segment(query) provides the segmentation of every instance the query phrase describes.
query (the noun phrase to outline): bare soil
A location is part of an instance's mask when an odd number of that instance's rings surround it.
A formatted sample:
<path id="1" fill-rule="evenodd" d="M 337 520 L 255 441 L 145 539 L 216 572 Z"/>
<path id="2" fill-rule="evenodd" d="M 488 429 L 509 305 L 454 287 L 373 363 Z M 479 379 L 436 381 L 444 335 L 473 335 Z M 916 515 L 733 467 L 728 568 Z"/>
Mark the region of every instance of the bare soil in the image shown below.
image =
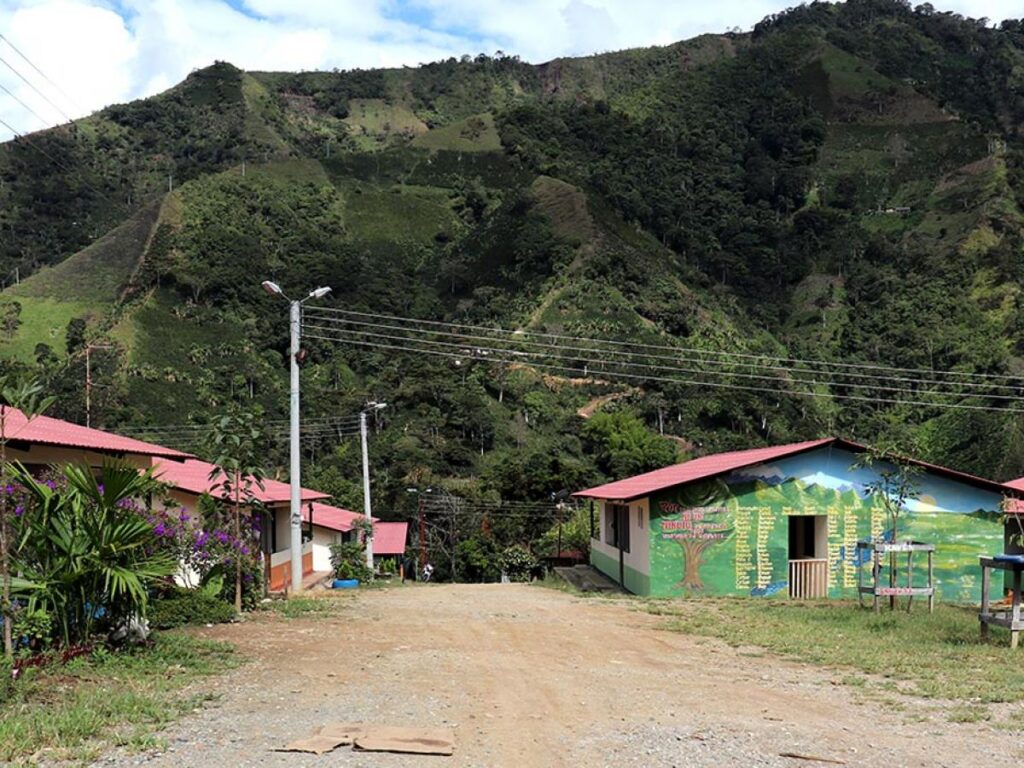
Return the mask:
<path id="1" fill-rule="evenodd" d="M 982 723 L 950 723 L 941 706 L 922 700 L 885 698 L 840 683 L 850 670 L 829 670 L 783 661 L 751 648 L 741 649 L 660 629 L 661 620 L 640 610 L 628 599 L 583 598 L 559 591 L 524 585 L 410 585 L 327 598 L 341 601 L 338 612 L 292 619 L 263 613 L 242 623 L 200 630 L 200 635 L 232 641 L 251 662 L 217 679 L 196 684 L 219 694 L 217 702 L 177 723 L 163 734 L 167 749 L 149 754 L 113 754 L 104 764 L 168 766 L 483 766 L 812 766 L 829 764 L 782 756 L 784 752 L 820 757 L 850 765 L 921 766 L 1011 766 L 1020 761 L 1015 736 Z M 457 753 L 452 758 L 355 753 L 346 748 L 321 756 L 272 751 L 332 720 L 454 729 Z"/>

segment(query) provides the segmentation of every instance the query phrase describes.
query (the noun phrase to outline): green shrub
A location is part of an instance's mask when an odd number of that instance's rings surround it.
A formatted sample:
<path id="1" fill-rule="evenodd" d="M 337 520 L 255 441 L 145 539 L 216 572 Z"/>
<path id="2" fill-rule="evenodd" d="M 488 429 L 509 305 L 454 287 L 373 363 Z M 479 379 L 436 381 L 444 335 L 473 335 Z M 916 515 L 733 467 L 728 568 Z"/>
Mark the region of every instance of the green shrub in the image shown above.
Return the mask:
<path id="1" fill-rule="evenodd" d="M 37 653 L 47 647 L 50 643 L 53 630 L 53 622 L 51 617 L 46 611 L 37 608 L 19 611 L 16 615 L 12 627 L 16 645 L 24 645 L 28 653 Z"/>
<path id="2" fill-rule="evenodd" d="M 211 624 L 229 622 L 235 618 L 234 605 L 210 594 L 203 590 L 192 590 L 175 588 L 170 592 L 150 603 L 148 614 L 151 627 L 155 629 L 166 629 L 193 624 Z"/>
<path id="3" fill-rule="evenodd" d="M 531 572 L 537 565 L 536 558 L 525 548 L 519 545 L 514 545 L 503 551 L 501 559 L 502 567 L 510 580 L 514 582 L 525 582 L 530 580 Z"/>
<path id="4" fill-rule="evenodd" d="M 372 571 L 366 564 L 366 555 L 364 547 L 360 543 L 351 542 L 347 543 L 331 545 L 331 563 L 337 579 L 356 579 L 362 582 L 369 582 L 372 578 Z"/>

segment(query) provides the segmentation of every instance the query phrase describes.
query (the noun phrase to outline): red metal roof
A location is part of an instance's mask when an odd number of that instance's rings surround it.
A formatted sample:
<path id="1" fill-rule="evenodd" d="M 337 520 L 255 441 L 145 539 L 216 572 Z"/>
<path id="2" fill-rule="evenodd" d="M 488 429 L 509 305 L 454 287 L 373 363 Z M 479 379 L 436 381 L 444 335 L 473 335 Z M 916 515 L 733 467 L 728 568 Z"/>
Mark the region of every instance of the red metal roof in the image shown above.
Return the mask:
<path id="1" fill-rule="evenodd" d="M 363 515 L 346 509 L 329 505 L 319 502 L 314 502 L 310 504 L 303 504 L 302 509 L 303 521 L 308 523 L 310 519 L 310 507 L 312 507 L 312 521 L 314 526 L 319 526 L 342 532 L 351 531 L 355 522 L 363 519 Z M 377 531 L 377 525 L 373 530 Z"/>
<path id="2" fill-rule="evenodd" d="M 190 458 L 190 454 L 150 443 L 83 426 L 47 416 L 36 416 L 28 420 L 19 409 L 5 407 L 5 429 L 8 440 L 13 441 L 80 449 L 104 453 L 131 454 L 178 459 Z"/>
<path id="3" fill-rule="evenodd" d="M 816 440 L 773 447 L 751 449 L 714 454 L 578 492 L 573 496 L 604 499 L 625 500 L 643 497 L 660 490 L 711 477 L 741 468 L 758 464 L 829 444 L 834 438 Z"/>
<path id="4" fill-rule="evenodd" d="M 714 454 L 578 492 L 572 495 L 580 497 L 616 500 L 629 500 L 643 497 L 660 490 L 712 477 L 739 469 L 782 458 L 829 445 L 857 452 L 866 451 L 866 446 L 842 438 L 830 437 L 821 439 L 763 448 L 759 448 Z M 1008 490 L 1024 491 L 1024 478 L 1020 478 L 1020 485 L 1004 484 L 919 460 L 903 457 L 907 462 L 939 474 L 998 493 L 1004 493 Z"/>
<path id="5" fill-rule="evenodd" d="M 373 524 L 373 551 L 375 555 L 399 555 L 404 554 L 406 547 L 409 522 L 378 522 Z"/>
<path id="6" fill-rule="evenodd" d="M 156 475 L 160 480 L 178 489 L 198 495 L 214 492 L 215 487 L 223 483 L 226 476 L 221 472 L 211 480 L 211 473 L 216 468 L 213 464 L 195 459 L 191 459 L 184 462 L 162 461 L 155 463 Z M 256 499 L 265 504 L 288 502 L 290 498 L 290 484 L 265 478 L 262 482 L 263 488 L 253 483 L 252 491 Z M 313 501 L 330 497 L 326 494 L 303 488 L 301 494 L 302 501 Z"/>

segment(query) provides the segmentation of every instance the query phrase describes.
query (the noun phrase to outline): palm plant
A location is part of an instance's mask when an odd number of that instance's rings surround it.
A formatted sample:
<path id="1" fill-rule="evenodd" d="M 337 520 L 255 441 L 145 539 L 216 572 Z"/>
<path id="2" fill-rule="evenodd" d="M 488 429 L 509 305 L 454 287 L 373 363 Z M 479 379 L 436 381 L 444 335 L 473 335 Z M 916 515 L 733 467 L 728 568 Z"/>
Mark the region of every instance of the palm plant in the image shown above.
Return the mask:
<path id="1" fill-rule="evenodd" d="M 28 503 L 19 525 L 15 563 L 31 586 L 22 591 L 30 610 L 44 609 L 52 618 L 58 639 L 68 645 L 89 640 L 101 621 L 117 626 L 134 616 L 145 616 L 148 591 L 155 582 L 172 575 L 177 565 L 172 555 L 158 546 L 158 535 L 152 523 L 139 513 L 135 501 L 148 498 L 161 487 L 150 471 L 141 473 L 134 466 L 112 463 L 103 465 L 97 477 L 88 466 L 67 465 L 59 469 L 57 483 L 37 480 L 23 465 L 15 465 L 14 478 L 25 490 Z"/>
<path id="2" fill-rule="evenodd" d="M 17 378 L 12 374 L 0 375 L 0 619 L 3 625 L 4 656 L 9 659 L 13 656 L 13 640 L 12 629 L 14 614 L 12 598 L 14 579 L 10 565 L 11 553 L 11 528 L 9 496 L 7 492 L 9 469 L 7 458 L 8 441 L 17 436 L 8 421 L 15 409 L 20 410 L 25 420 L 30 420 L 47 409 L 55 400 L 51 397 L 44 397 L 42 385 L 33 379 Z"/>

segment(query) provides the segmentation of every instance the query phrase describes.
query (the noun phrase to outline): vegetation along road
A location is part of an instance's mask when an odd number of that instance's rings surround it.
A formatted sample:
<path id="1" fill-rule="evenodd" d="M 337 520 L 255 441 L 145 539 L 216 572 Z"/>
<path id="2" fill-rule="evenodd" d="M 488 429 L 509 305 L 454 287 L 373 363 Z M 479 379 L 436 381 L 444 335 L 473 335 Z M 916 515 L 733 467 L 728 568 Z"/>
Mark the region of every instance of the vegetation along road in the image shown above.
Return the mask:
<path id="1" fill-rule="evenodd" d="M 666 617 L 653 614 L 667 606 L 681 613 L 714 611 L 711 602 L 659 604 L 578 596 L 542 587 L 518 585 L 433 585 L 401 587 L 295 601 L 237 624 L 199 630 L 206 637 L 231 641 L 250 662 L 216 679 L 195 684 L 218 692 L 216 703 L 183 719 L 164 733 L 166 751 L 108 756 L 103 764 L 167 766 L 408 766 L 417 765 L 486 766 L 791 766 L 820 764 L 782 755 L 791 752 L 856 765 L 931 766 L 1012 765 L 1019 759 L 1010 745 L 1013 737 L 985 722 L 953 722 L 951 704 L 917 698 L 871 681 L 859 685 L 849 669 L 827 669 L 786 661 L 757 649 L 667 630 Z M 453 728 L 458 743 L 453 759 L 353 753 L 344 748 L 323 757 L 272 751 L 332 720 Z"/>

